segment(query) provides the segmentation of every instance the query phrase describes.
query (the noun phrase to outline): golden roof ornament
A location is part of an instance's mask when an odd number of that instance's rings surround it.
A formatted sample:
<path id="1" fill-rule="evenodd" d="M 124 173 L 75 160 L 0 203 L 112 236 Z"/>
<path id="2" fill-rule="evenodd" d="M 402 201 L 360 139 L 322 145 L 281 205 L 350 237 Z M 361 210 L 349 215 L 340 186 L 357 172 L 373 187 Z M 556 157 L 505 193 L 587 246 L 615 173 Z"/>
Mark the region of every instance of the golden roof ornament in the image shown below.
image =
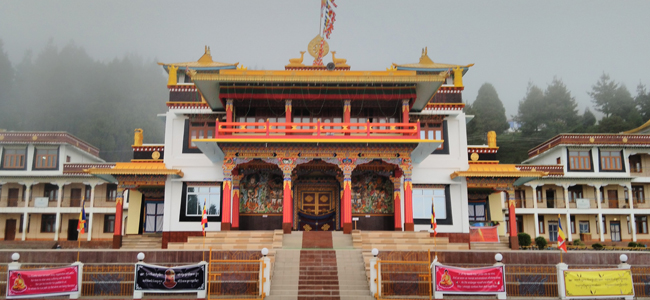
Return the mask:
<path id="1" fill-rule="evenodd" d="M 300 51 L 301 56 L 299 57 L 301 58 L 293 58 L 289 59 L 289 62 L 291 62 L 287 65 L 285 66 L 290 67 L 297 67 L 306 66 L 303 64 L 304 54 L 307 52 L 305 51 Z"/>
<path id="2" fill-rule="evenodd" d="M 326 56 L 329 52 L 329 45 L 325 39 L 322 36 L 318 35 L 310 41 L 308 45 L 308 51 L 311 56 L 315 58 L 317 58 L 318 57 L 321 40 L 323 40 L 323 50 L 322 57 Z"/>
<path id="3" fill-rule="evenodd" d="M 428 53 L 428 50 L 426 46 L 422 51 L 422 55 L 420 58 L 419 63 L 425 65 L 433 65 L 434 63 L 428 56 L 427 51 Z"/>
<path id="4" fill-rule="evenodd" d="M 209 48 L 206 44 L 205 48 L 205 52 L 204 55 L 199 58 L 198 62 L 201 63 L 208 63 L 213 62 L 210 50 L 210 46 Z"/>
<path id="5" fill-rule="evenodd" d="M 335 57 L 336 51 L 331 51 L 332 55 L 332 60 L 336 67 L 348 67 L 350 66 L 346 64 L 347 60 L 346 59 L 338 58 Z"/>

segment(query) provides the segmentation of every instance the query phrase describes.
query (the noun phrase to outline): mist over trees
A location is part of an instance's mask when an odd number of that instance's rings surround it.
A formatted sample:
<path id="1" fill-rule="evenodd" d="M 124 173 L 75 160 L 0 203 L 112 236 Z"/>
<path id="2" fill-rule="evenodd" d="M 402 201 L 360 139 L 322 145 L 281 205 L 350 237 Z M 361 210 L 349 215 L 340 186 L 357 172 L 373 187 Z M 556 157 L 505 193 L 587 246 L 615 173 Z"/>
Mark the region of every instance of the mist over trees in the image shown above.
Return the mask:
<path id="1" fill-rule="evenodd" d="M 60 49 L 51 41 L 35 56 L 30 50 L 16 66 L 12 66 L 0 42 L 0 128 L 16 131 L 66 131 L 100 148 L 100 156 L 107 161 L 129 161 L 132 157 L 133 132 L 135 128 L 143 128 L 145 143 L 162 143 L 164 139 L 164 123 L 155 115 L 166 111 L 165 103 L 167 98 L 166 79 L 160 67 L 153 61 L 146 61 L 142 58 L 134 55 L 129 55 L 106 62 L 100 62 L 90 57 L 81 46 L 70 43 Z"/>
<path id="2" fill-rule="evenodd" d="M 555 78 L 547 86 L 545 90 L 530 82 L 526 94 L 519 103 L 518 112 L 512 119 L 520 125 L 518 131 L 511 131 L 493 126 L 489 127 L 484 124 L 491 124 L 483 120 L 492 120 L 500 123 L 505 117 L 505 111 L 501 112 L 502 104 L 498 97 L 490 96 L 491 101 L 489 106 L 482 104 L 480 110 L 477 105 L 480 99 L 484 102 L 486 95 L 481 93 L 482 86 L 476 101 L 471 105 L 466 106 L 465 112 L 476 117 L 467 125 L 468 139 L 468 144 L 473 145 L 486 144 L 486 132 L 494 129 L 497 133 L 497 143 L 499 147 L 497 159 L 504 163 L 520 163 L 528 158 L 527 151 L 532 148 L 558 134 L 565 133 L 617 133 L 633 129 L 641 125 L 650 118 L 650 94 L 644 85 L 639 84 L 635 98 L 625 86 L 611 79 L 608 74 L 603 74 L 587 93 L 591 97 L 594 109 L 604 115 L 599 122 L 588 106 L 581 116 L 578 112 L 576 100 L 561 79 Z M 487 83 L 490 87 L 488 95 L 496 95 L 496 89 Z"/>

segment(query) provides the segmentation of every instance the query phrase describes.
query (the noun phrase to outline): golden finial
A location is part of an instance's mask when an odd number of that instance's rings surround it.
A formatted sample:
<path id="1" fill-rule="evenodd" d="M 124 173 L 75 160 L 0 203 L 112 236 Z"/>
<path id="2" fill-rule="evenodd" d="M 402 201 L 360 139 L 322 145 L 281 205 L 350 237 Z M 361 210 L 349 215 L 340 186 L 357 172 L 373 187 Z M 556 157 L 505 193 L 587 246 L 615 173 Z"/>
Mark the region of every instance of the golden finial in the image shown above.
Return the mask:
<path id="1" fill-rule="evenodd" d="M 456 66 L 453 70 L 454 78 L 453 80 L 455 88 L 456 87 L 463 87 L 463 83 L 462 79 L 463 73 L 463 68 L 460 68 L 460 66 Z"/>
<path id="2" fill-rule="evenodd" d="M 178 67 L 174 65 L 170 65 L 168 68 L 169 73 L 168 82 L 167 86 L 173 86 L 177 84 L 177 73 Z"/>
<path id="3" fill-rule="evenodd" d="M 243 71 L 247 70 L 247 67 L 246 67 L 242 65 L 238 65 L 237 68 L 237 70 L 241 70 Z"/>
<path id="4" fill-rule="evenodd" d="M 434 64 L 434 63 L 428 56 L 428 50 L 426 46 L 422 51 L 422 55 L 419 62 L 421 64 Z"/>
<path id="5" fill-rule="evenodd" d="M 300 51 L 301 56 L 299 57 L 301 58 L 291 58 L 289 59 L 290 63 L 286 66 L 291 67 L 295 67 L 304 66 L 303 62 L 304 54 L 307 52 L 305 51 Z"/>
<path id="6" fill-rule="evenodd" d="M 487 134 L 488 143 L 488 147 L 493 148 L 497 147 L 497 136 L 495 131 L 489 131 Z"/>
<path id="7" fill-rule="evenodd" d="M 143 130 L 140 128 L 136 129 L 135 128 L 134 139 L 134 145 L 132 146 L 142 146 L 143 144 Z"/>
<path id="8" fill-rule="evenodd" d="M 394 65 L 393 65 L 390 67 L 385 69 L 388 71 L 397 71 L 397 67 Z"/>

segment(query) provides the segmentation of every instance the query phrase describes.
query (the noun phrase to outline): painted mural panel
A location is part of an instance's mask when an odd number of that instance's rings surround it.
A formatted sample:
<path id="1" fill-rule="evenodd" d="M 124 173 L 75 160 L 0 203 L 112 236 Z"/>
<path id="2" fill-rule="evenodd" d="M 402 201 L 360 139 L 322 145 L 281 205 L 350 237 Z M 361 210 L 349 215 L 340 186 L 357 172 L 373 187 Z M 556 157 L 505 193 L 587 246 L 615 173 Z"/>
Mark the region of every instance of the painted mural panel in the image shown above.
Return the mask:
<path id="1" fill-rule="evenodd" d="M 283 191 L 283 179 L 281 175 L 275 174 L 265 171 L 255 173 L 244 176 L 240 182 L 240 213 L 261 214 L 282 213 Z"/>
<path id="2" fill-rule="evenodd" d="M 352 213 L 361 214 L 391 214 L 394 212 L 393 185 L 392 181 L 387 177 L 372 173 L 368 173 L 352 177 Z"/>

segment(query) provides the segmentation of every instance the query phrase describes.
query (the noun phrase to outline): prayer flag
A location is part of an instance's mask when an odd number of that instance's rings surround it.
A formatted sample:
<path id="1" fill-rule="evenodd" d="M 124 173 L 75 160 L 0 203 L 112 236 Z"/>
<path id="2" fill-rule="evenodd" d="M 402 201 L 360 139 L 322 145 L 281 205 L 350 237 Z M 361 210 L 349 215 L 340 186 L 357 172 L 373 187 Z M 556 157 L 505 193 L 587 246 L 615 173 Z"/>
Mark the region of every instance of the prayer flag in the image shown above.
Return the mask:
<path id="1" fill-rule="evenodd" d="M 557 237 L 558 244 L 558 248 L 566 253 L 567 252 L 566 243 L 566 237 L 562 229 L 561 218 L 559 214 L 558 216 L 558 239 Z"/>
<path id="2" fill-rule="evenodd" d="M 87 229 L 86 217 L 85 210 L 85 199 L 82 203 L 82 208 L 79 217 L 78 221 L 78 225 L 77 229 L 80 234 L 86 233 Z"/>
<path id="3" fill-rule="evenodd" d="M 432 201 L 431 212 L 432 213 L 431 220 L 431 227 L 433 230 L 434 236 L 438 235 L 437 234 L 437 223 L 435 215 L 435 211 L 434 204 Z"/>
<path id="4" fill-rule="evenodd" d="M 201 226 L 202 224 L 203 235 L 205 235 L 205 230 L 208 226 L 207 211 L 206 201 L 204 198 L 204 205 L 202 213 Z"/>

